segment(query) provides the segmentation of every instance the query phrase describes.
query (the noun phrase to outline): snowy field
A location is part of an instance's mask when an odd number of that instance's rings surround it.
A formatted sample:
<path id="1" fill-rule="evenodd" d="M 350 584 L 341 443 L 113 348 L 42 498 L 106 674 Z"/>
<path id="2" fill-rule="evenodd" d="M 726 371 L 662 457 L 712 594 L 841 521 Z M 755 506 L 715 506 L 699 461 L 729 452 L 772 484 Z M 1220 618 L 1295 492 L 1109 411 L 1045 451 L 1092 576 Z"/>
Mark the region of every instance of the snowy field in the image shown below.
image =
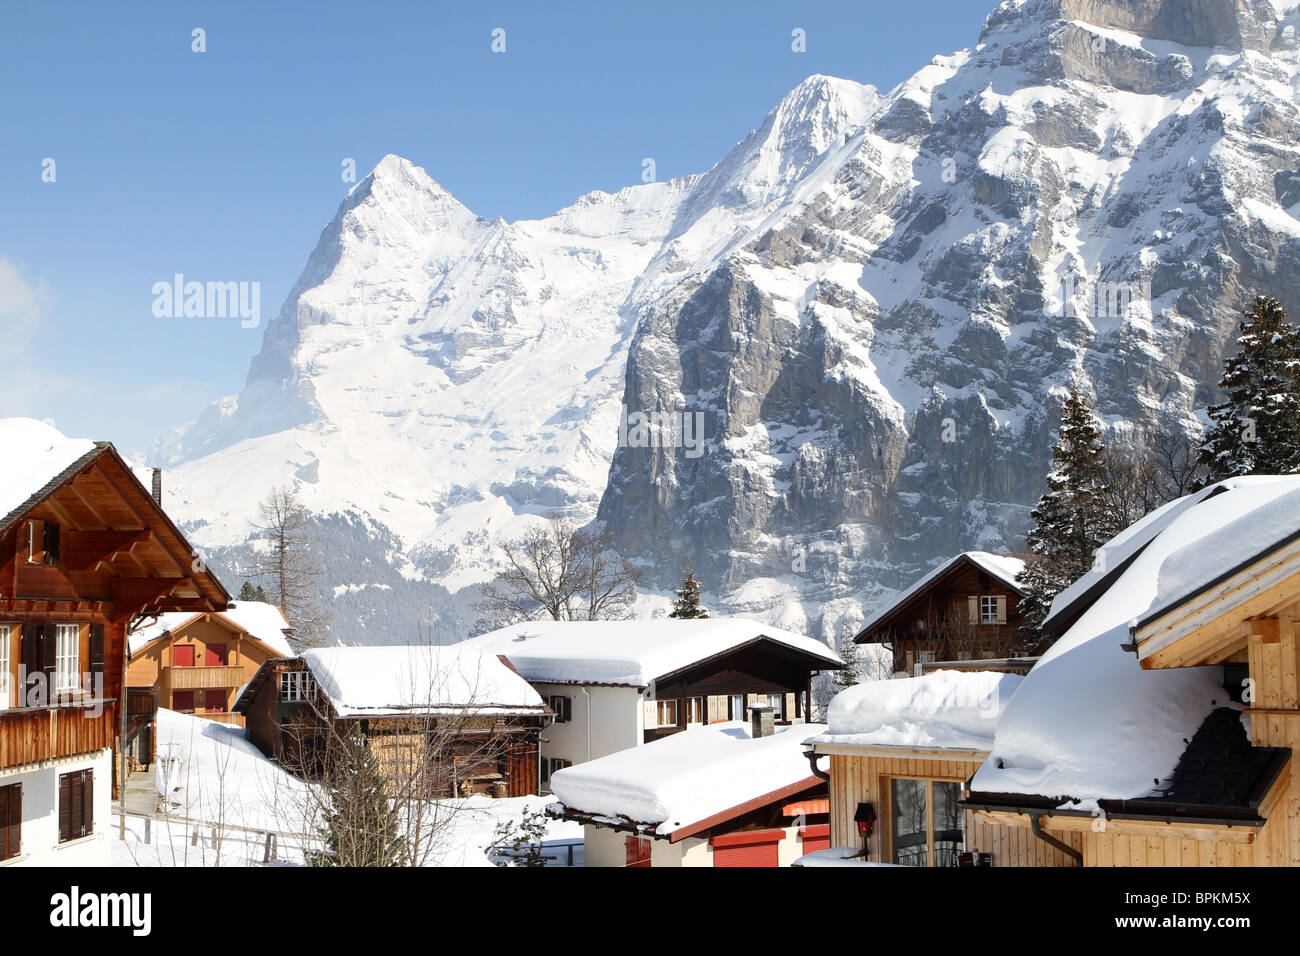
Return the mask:
<path id="1" fill-rule="evenodd" d="M 200 866 L 303 865 L 304 850 L 312 848 L 308 785 L 284 771 L 247 741 L 244 730 L 162 709 L 158 713 L 158 771 L 154 779 L 168 795 L 166 819 L 127 815 L 126 840 L 119 840 L 120 817 L 115 812 L 111 821 L 113 866 Z M 532 796 L 497 800 L 485 797 L 439 802 L 439 812 L 450 811 L 450 820 L 431 859 L 431 866 L 492 866 L 483 849 L 492 841 L 498 822 L 521 820 L 525 812 L 543 808 L 552 798 Z M 569 843 L 576 843 L 574 865 L 582 865 L 582 827 L 574 822 L 549 821 L 545 852 L 555 858 L 553 865 L 567 865 Z M 266 831 L 278 833 L 275 860 L 267 860 Z"/>

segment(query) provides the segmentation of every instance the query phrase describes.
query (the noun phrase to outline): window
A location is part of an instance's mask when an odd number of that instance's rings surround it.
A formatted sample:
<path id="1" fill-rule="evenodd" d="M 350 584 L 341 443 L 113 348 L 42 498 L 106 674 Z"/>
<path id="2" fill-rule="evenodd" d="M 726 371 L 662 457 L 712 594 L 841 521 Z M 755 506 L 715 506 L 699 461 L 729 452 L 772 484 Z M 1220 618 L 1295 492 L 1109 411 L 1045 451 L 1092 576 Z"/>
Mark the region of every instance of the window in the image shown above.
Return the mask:
<path id="1" fill-rule="evenodd" d="M 980 624 L 994 624 L 998 623 L 997 605 L 997 597 L 985 595 L 980 597 Z"/>
<path id="2" fill-rule="evenodd" d="M 705 723 L 705 700 L 701 697 L 694 697 L 685 699 L 686 715 L 686 723 L 689 725 L 696 725 Z"/>
<path id="3" fill-rule="evenodd" d="M 746 707 L 744 695 L 730 695 L 728 699 L 729 715 L 730 719 L 734 721 L 740 721 L 745 719 L 746 715 Z"/>
<path id="4" fill-rule="evenodd" d="M 280 686 L 279 701 L 284 702 L 304 702 L 314 699 L 316 692 L 315 682 L 309 671 L 287 671 L 280 674 Z"/>
<path id="5" fill-rule="evenodd" d="M 58 563 L 60 556 L 60 529 L 57 523 L 34 519 L 28 522 L 28 563 L 50 565 Z"/>
<path id="6" fill-rule="evenodd" d="M 80 685 L 80 626 L 61 624 L 56 626 L 56 691 L 65 692 L 77 689 Z"/>
<path id="7" fill-rule="evenodd" d="M 678 701 L 674 699 L 656 701 L 656 727 L 676 726 L 678 722 Z"/>
<path id="8" fill-rule="evenodd" d="M 0 625 L 0 711 L 13 706 L 11 670 L 11 644 L 12 630 L 10 625 Z"/>
<path id="9" fill-rule="evenodd" d="M 570 722 L 572 718 L 571 709 L 572 701 L 570 697 L 557 695 L 548 697 L 548 704 L 555 714 L 555 723 L 561 723 Z"/>
<path id="10" fill-rule="evenodd" d="M 552 775 L 558 771 L 572 766 L 572 762 L 566 759 L 560 758 L 542 758 L 540 762 L 541 778 L 543 783 L 548 783 Z"/>
<path id="11" fill-rule="evenodd" d="M 941 781 L 895 778 L 890 781 L 892 862 L 909 866 L 955 866 L 964 845 L 964 813 L 958 805 L 961 795 L 961 783 L 954 781 Z"/>
<path id="12" fill-rule="evenodd" d="M 205 691 L 204 703 L 205 711 L 211 713 L 223 713 L 227 711 L 227 692 L 223 689 L 209 689 Z"/>
<path id="13" fill-rule="evenodd" d="M 61 843 L 87 836 L 93 833 L 93 770 L 85 770 L 59 776 L 59 842 Z"/>
<path id="14" fill-rule="evenodd" d="M 0 860 L 9 860 L 19 855 L 21 848 L 22 784 L 14 784 L 0 787 Z"/>

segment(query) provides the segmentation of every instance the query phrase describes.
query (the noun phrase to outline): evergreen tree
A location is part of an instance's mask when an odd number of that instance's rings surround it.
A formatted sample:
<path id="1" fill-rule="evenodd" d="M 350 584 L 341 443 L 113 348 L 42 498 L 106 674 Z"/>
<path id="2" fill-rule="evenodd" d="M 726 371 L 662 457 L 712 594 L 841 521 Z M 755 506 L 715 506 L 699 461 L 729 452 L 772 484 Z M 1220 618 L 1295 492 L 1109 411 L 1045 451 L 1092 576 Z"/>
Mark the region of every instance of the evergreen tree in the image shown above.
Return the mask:
<path id="1" fill-rule="evenodd" d="M 859 671 L 859 653 L 858 646 L 855 642 L 853 629 L 845 627 L 842 631 L 838 644 L 837 651 L 846 666 L 842 670 L 834 671 L 834 682 L 837 692 L 859 684 L 862 680 Z"/>
<path id="2" fill-rule="evenodd" d="M 1030 554 L 1018 581 L 1026 593 L 1019 605 L 1034 631 L 1048 614 L 1053 598 L 1091 567 L 1095 550 L 1120 530 L 1116 517 L 1107 506 L 1105 455 L 1099 425 L 1082 397 L 1073 390 L 1062 408 L 1059 436 L 1053 450 L 1053 468 L 1048 477 L 1048 490 L 1031 513 L 1035 525 L 1025 537 Z"/>
<path id="3" fill-rule="evenodd" d="M 326 850 L 313 856 L 314 865 L 358 867 L 385 867 L 398 865 L 405 848 L 405 841 L 399 831 L 399 821 L 385 793 L 385 782 L 374 754 L 359 728 L 354 727 L 349 736 L 341 741 L 327 781 L 329 797 L 325 823 L 320 830 Z"/>
<path id="4" fill-rule="evenodd" d="M 245 581 L 242 586 L 238 594 L 237 601 L 260 602 L 267 602 L 267 597 L 262 586 L 259 585 L 255 587 L 249 581 Z"/>
<path id="5" fill-rule="evenodd" d="M 1207 483 L 1238 475 L 1261 474 L 1288 474 L 1300 471 L 1300 329 L 1289 323 L 1282 306 L 1276 299 L 1258 296 L 1239 324 L 1238 351 L 1226 361 L 1220 384 L 1227 401 L 1209 408 L 1211 424 L 1201 449 L 1201 461 L 1208 471 Z"/>
<path id="6" fill-rule="evenodd" d="M 674 604 L 674 609 L 668 616 L 679 619 L 703 619 L 708 618 L 709 614 L 708 610 L 700 605 L 700 587 L 694 575 L 692 563 L 688 560 L 681 585 L 676 592 L 677 598 Z"/>

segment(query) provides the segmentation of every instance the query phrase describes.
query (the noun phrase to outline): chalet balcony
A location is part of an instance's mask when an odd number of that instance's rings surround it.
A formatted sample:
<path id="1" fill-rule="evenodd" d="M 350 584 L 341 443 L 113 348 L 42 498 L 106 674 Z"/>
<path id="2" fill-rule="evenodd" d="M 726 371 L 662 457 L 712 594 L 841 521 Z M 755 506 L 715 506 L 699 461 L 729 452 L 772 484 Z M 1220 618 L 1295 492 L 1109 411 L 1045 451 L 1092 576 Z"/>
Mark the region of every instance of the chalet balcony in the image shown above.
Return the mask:
<path id="1" fill-rule="evenodd" d="M 178 691 L 213 689 L 229 689 L 241 687 L 246 682 L 245 669 L 242 665 L 222 666 L 168 666 L 163 668 L 162 688 L 165 694 L 171 691 Z"/>

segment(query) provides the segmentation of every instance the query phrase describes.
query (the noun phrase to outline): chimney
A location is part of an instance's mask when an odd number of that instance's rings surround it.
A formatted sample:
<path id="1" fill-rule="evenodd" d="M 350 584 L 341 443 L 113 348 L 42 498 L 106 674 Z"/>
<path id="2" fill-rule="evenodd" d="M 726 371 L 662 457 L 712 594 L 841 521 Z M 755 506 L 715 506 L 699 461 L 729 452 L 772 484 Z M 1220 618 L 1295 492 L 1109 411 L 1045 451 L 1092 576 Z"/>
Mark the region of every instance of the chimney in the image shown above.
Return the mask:
<path id="1" fill-rule="evenodd" d="M 769 705 L 755 705 L 750 707 L 751 723 L 751 737 L 755 739 L 772 736 L 774 732 L 774 708 Z"/>
<path id="2" fill-rule="evenodd" d="M 162 503 L 162 468 L 152 468 L 152 496 L 156 504 L 161 507 Z"/>

